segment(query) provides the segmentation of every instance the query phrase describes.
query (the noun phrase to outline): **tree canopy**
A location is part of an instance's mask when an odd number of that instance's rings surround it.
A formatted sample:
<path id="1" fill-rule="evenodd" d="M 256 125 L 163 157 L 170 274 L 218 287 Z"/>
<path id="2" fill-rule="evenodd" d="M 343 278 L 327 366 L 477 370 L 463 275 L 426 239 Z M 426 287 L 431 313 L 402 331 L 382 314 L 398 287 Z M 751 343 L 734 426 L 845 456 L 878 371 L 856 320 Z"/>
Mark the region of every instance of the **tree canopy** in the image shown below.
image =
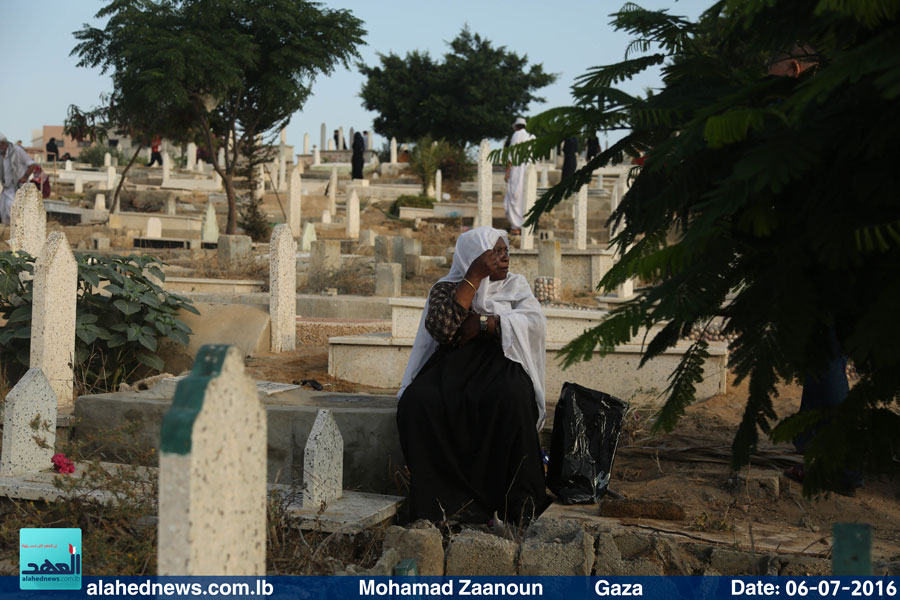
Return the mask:
<path id="1" fill-rule="evenodd" d="M 365 108 L 378 113 L 374 121 L 375 131 L 389 138 L 395 137 L 401 140 L 414 140 L 425 137 L 444 140 L 457 145 L 476 142 L 484 138 L 499 138 L 510 134 L 513 119 L 524 114 L 531 102 L 544 100 L 534 94 L 537 90 L 555 81 L 556 76 L 544 72 L 541 64 L 528 66 L 527 56 L 521 56 L 503 47 L 494 47 L 491 42 L 465 28 L 449 44 L 451 51 L 445 54 L 443 62 L 436 61 L 427 53 L 413 51 L 402 57 L 395 54 L 379 55 L 380 66 L 359 65 L 360 72 L 367 77 L 360 94 Z"/>
<path id="2" fill-rule="evenodd" d="M 575 105 L 545 112 L 529 122 L 529 129 L 553 132 L 504 153 L 515 162 L 542 155 L 567 136 L 597 130 L 627 130 L 626 135 L 539 199 L 529 217 L 529 224 L 588 181 L 594 169 L 647 150 L 645 166 L 633 169 L 631 187 L 609 220 L 620 228 L 613 242 L 620 259 L 600 283 L 608 290 L 632 276 L 651 284 L 643 295 L 612 312 L 608 320 L 568 344 L 562 353 L 569 364 L 628 341 L 642 327 L 659 324 L 663 327 L 645 346 L 644 363 L 699 326 L 724 318 L 726 334 L 734 334 L 729 363 L 739 380 L 748 379 L 749 397 L 732 447 L 734 466 L 746 465 L 762 431 L 786 442 L 815 422 L 815 434 L 805 450 L 805 492 L 836 488 L 847 468 L 897 472 L 900 433 L 900 323 L 895 314 L 900 302 L 900 178 L 889 151 L 900 134 L 900 122 L 894 116 L 900 91 L 900 3 L 894 1 L 776 0 L 753 2 L 723 0 L 712 5 L 697 22 L 628 4 L 613 16 L 615 26 L 636 35 L 622 62 L 589 70 L 574 85 Z M 853 361 L 860 378 L 839 408 L 776 416 L 772 402 L 778 381 L 800 381 L 821 372 L 832 354 L 835 336 L 841 352 Z M 692 401 L 709 345 L 696 341 L 673 374 L 655 428 L 669 430 Z M 663 65 L 663 87 L 645 99 L 632 96 L 614 86 L 653 65 Z M 798 47 L 812 66 L 796 78 L 766 76 L 766 60 L 793 55 Z"/>
<path id="3" fill-rule="evenodd" d="M 365 33 L 361 21 L 348 11 L 326 9 L 317 3 L 300 0 L 111 0 L 96 16 L 109 19 L 103 29 L 86 25 L 74 35 L 79 42 L 71 53 L 79 57 L 79 66 L 99 67 L 113 77 L 112 103 L 126 113 L 119 121 L 137 120 L 146 112 L 160 115 L 167 126 L 197 127 L 204 133 L 214 160 L 218 143 L 226 145 L 225 164 L 214 163 L 215 169 L 222 175 L 229 201 L 228 232 L 233 233 L 236 225 L 236 199 L 232 179 L 240 148 L 253 145 L 248 141 L 283 127 L 307 100 L 316 76 L 350 64 Z"/>

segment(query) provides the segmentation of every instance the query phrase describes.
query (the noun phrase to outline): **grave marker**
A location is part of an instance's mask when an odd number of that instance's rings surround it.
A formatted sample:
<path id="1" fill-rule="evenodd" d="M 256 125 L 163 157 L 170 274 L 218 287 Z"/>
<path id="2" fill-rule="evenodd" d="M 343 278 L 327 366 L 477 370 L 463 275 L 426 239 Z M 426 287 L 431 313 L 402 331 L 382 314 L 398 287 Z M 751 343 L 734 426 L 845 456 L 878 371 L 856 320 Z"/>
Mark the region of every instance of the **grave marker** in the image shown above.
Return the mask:
<path id="1" fill-rule="evenodd" d="M 84 188 L 83 187 L 83 178 L 81 174 L 76 174 L 74 182 L 74 193 L 79 194 L 83 193 Z"/>
<path id="2" fill-rule="evenodd" d="M 305 155 L 309 154 L 309 135 L 308 133 L 304 133 L 303 142 L 303 154 Z"/>
<path id="3" fill-rule="evenodd" d="M 336 147 L 336 150 L 346 150 L 346 149 L 343 131 L 343 126 L 339 126 L 338 131 L 338 141 L 335 143 L 340 147 Z"/>
<path id="4" fill-rule="evenodd" d="M 359 199 L 355 190 L 352 190 L 347 203 L 347 213 L 346 234 L 349 239 L 358 239 L 359 237 L 360 220 Z"/>
<path id="5" fill-rule="evenodd" d="M 435 173 L 435 184 L 434 182 L 435 198 L 438 203 L 442 200 L 442 173 L 441 169 L 437 169 Z"/>
<path id="6" fill-rule="evenodd" d="M 326 148 L 326 142 L 327 136 L 326 125 L 324 122 L 321 124 L 320 135 L 320 141 L 319 148 Z"/>
<path id="7" fill-rule="evenodd" d="M 312 242 L 317 241 L 315 227 L 312 222 L 308 222 L 304 225 L 300 241 L 300 250 L 303 252 L 310 252 Z"/>
<path id="8" fill-rule="evenodd" d="M 291 169 L 288 188 L 288 200 L 286 208 L 286 220 L 290 227 L 293 236 L 298 238 L 301 234 L 301 214 L 302 192 L 302 183 L 299 166 L 296 166 Z"/>
<path id="9" fill-rule="evenodd" d="M 187 144 L 186 157 L 186 169 L 190 171 L 194 171 L 196 167 L 197 163 L 197 148 L 196 143 L 190 142 Z"/>
<path id="10" fill-rule="evenodd" d="M 35 275 L 33 291 L 31 344 L 29 367 L 41 369 L 55 392 L 60 409 L 70 410 L 74 408 L 73 397 L 74 378 L 72 365 L 74 361 L 75 339 L 75 321 L 77 290 L 77 267 L 74 257 L 64 234 L 60 232 L 51 232 L 35 264 Z"/>
<path id="11" fill-rule="evenodd" d="M 476 227 L 492 225 L 492 167 L 489 159 L 490 143 L 487 139 L 482 139 L 479 150 L 477 170 L 478 184 L 478 203 L 474 226 Z"/>
<path id="12" fill-rule="evenodd" d="M 384 262 L 375 264 L 375 273 L 376 277 L 375 290 L 375 295 L 382 297 L 396 297 L 401 295 L 402 273 L 402 266 L 398 263 L 391 263 Z"/>
<path id="13" fill-rule="evenodd" d="M 104 155 L 104 167 L 108 167 L 112 165 L 111 158 L 111 154 L 107 151 Z"/>
<path id="14" fill-rule="evenodd" d="M 336 270 L 340 267 L 341 256 L 340 255 L 340 240 L 318 240 L 311 243 L 309 273 L 314 273 L 323 271 Z"/>
<path id="15" fill-rule="evenodd" d="M 265 412 L 260 406 L 255 383 L 245 373 L 241 354 L 232 346 L 208 345 L 201 348 L 190 375 L 178 383 L 171 407 L 162 420 L 159 468 L 158 574 L 163 575 L 264 575 L 266 543 L 266 459 L 267 437 Z"/>
<path id="16" fill-rule="evenodd" d="M 205 212 L 201 230 L 201 242 L 217 242 L 219 234 L 219 229 L 214 206 L 213 206 L 212 202 L 209 202 Z"/>
<path id="17" fill-rule="evenodd" d="M 105 199 L 105 194 L 96 194 L 94 200 L 94 211 L 104 211 L 107 209 Z"/>
<path id="18" fill-rule="evenodd" d="M 561 247 L 559 241 L 551 239 L 545 240 L 541 239 L 539 245 L 538 268 L 538 275 L 544 277 L 561 278 Z"/>
<path id="19" fill-rule="evenodd" d="M 541 168 L 540 185 L 541 188 L 549 188 L 549 165 L 546 164 Z"/>
<path id="20" fill-rule="evenodd" d="M 366 149 L 368 150 L 372 150 L 373 148 L 373 135 L 371 131 L 367 131 L 366 134 Z"/>
<path id="21" fill-rule="evenodd" d="M 327 150 L 330 151 L 334 151 L 334 139 L 330 137 L 327 141 Z"/>
<path id="22" fill-rule="evenodd" d="M 176 197 L 169 195 L 166 199 L 166 209 L 165 214 L 170 215 L 175 215 L 177 212 Z"/>
<path id="23" fill-rule="evenodd" d="M 10 238 L 8 244 L 13 251 L 23 251 L 35 257 L 39 255 L 44 245 L 46 234 L 46 214 L 40 194 L 35 185 L 25 184 L 16 191 L 14 200 L 10 209 Z"/>
<path id="24" fill-rule="evenodd" d="M 332 215 L 336 214 L 336 201 L 338 182 L 338 174 L 336 168 L 332 168 L 330 178 L 328 189 L 329 207 L 329 211 Z"/>
<path id="25" fill-rule="evenodd" d="M 30 368 L 7 395 L 3 412 L 4 423 L 0 459 L 0 477 L 11 477 L 44 470 L 50 468 L 55 445 L 57 409 L 57 396 L 40 368 Z M 32 427 L 33 421 L 38 423 L 37 429 Z"/>
<path id="26" fill-rule="evenodd" d="M 395 137 L 392 137 L 390 141 L 390 164 L 397 164 L 397 142 Z"/>
<path id="27" fill-rule="evenodd" d="M 296 244 L 290 227 L 286 224 L 279 224 L 274 229 L 271 237 L 269 254 L 270 258 L 269 268 L 270 276 L 269 308 L 271 327 L 271 351 L 275 353 L 294 350 L 296 345 Z"/>
<path id="28" fill-rule="evenodd" d="M 321 164 L 321 157 L 320 152 L 318 148 L 314 146 L 313 153 L 313 165 L 317 166 Z"/>
<path id="29" fill-rule="evenodd" d="M 107 174 L 106 183 L 106 189 L 110 191 L 114 190 L 116 179 L 116 169 L 112 166 L 108 166 L 106 169 L 106 176 Z"/>
<path id="30" fill-rule="evenodd" d="M 65 171 L 71 171 L 73 170 L 73 166 L 71 160 L 66 160 L 65 163 Z"/>
<path id="31" fill-rule="evenodd" d="M 217 154 L 217 163 L 220 168 L 223 169 L 225 168 L 225 151 L 224 147 L 219 147 Z"/>
<path id="32" fill-rule="evenodd" d="M 332 221 L 331 217 L 331 213 L 328 209 L 324 209 L 322 214 L 321 221 L 324 224 L 330 224 Z"/>
<path id="33" fill-rule="evenodd" d="M 587 215 L 588 189 L 588 185 L 582 185 L 576 194 L 575 208 L 574 237 L 575 248 L 579 250 L 586 250 L 587 242 Z"/>
<path id="34" fill-rule="evenodd" d="M 320 409 L 308 437 L 304 452 L 304 465 L 303 478 L 304 482 L 303 507 L 308 510 L 319 510 L 342 497 L 343 459 L 343 440 L 330 409 Z"/>

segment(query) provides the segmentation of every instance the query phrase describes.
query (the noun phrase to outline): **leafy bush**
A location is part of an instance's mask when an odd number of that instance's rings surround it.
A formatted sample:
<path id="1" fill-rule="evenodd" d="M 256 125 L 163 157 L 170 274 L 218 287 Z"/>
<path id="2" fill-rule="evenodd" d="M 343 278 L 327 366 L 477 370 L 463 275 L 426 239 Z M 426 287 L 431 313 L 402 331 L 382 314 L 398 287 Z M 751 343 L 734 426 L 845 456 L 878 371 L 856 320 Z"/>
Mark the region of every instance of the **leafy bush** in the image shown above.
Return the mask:
<path id="1" fill-rule="evenodd" d="M 423 187 L 423 193 L 427 193 L 429 186 L 433 183 L 436 171 L 440 166 L 444 156 L 449 153 L 450 145 L 443 140 L 437 141 L 428 136 L 419 139 L 410 153 L 410 171 L 421 179 Z"/>
<path id="2" fill-rule="evenodd" d="M 451 181 L 466 181 L 472 179 L 476 172 L 476 164 L 465 147 L 447 144 L 446 150 L 440 161 L 439 166 L 442 172 L 442 178 L 444 182 Z"/>
<path id="3" fill-rule="evenodd" d="M 374 271 L 372 266 L 360 260 L 349 260 L 336 269 L 325 269 L 310 272 L 307 277 L 306 288 L 303 290 L 307 293 L 317 293 L 322 292 L 329 288 L 336 288 L 339 294 L 374 295 Z"/>
<path id="4" fill-rule="evenodd" d="M 89 163 L 94 167 L 102 167 L 104 164 L 105 153 L 109 152 L 115 165 L 126 165 L 129 157 L 127 157 L 115 148 L 100 144 L 93 144 L 93 145 L 81 151 L 78 158 L 79 162 L 85 162 Z"/>
<path id="5" fill-rule="evenodd" d="M 199 314 L 187 298 L 164 291 L 152 278 L 165 279 L 160 260 L 147 256 L 102 256 L 86 253 L 77 256 L 78 276 L 75 353 L 74 362 L 77 389 L 84 391 L 114 391 L 121 382 L 131 382 L 165 366 L 163 361 L 156 353 L 160 338 L 167 337 L 186 346 L 192 329 L 176 317 L 178 310 L 183 309 Z M 33 274 L 35 259 L 26 253 L 2 252 L 0 256 L 0 315 L 6 322 L 0 329 L 0 351 L 5 359 L 2 364 L 8 381 L 16 381 L 29 366 L 33 289 L 33 277 L 19 277 L 23 273 Z"/>
<path id="6" fill-rule="evenodd" d="M 434 200 L 428 196 L 422 195 L 415 196 L 411 195 L 404 195 L 397 198 L 391 205 L 388 212 L 394 216 L 399 216 L 400 207 L 429 208 L 433 208 L 434 204 Z"/>

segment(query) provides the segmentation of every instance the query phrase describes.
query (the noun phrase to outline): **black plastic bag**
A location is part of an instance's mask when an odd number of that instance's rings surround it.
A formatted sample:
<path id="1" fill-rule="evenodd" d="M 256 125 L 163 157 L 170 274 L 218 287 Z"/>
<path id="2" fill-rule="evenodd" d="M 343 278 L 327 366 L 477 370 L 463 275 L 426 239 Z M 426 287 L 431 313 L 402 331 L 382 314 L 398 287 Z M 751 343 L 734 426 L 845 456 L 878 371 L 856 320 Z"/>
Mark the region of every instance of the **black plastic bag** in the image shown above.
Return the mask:
<path id="1" fill-rule="evenodd" d="M 605 494 L 609 483 L 612 465 L 628 404 L 608 394 L 567 382 L 563 387 L 556 409 L 551 441 L 547 480 L 548 486 L 564 504 L 595 503 Z"/>

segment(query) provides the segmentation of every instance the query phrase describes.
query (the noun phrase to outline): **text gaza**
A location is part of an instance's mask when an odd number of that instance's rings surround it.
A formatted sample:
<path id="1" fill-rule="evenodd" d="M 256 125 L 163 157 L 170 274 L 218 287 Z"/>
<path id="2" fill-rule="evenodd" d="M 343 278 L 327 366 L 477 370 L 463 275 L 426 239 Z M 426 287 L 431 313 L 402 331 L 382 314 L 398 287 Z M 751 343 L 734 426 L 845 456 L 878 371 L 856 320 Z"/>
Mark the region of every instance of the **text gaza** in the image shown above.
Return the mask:
<path id="1" fill-rule="evenodd" d="M 611 584 L 606 580 L 600 579 L 595 584 L 594 589 L 597 596 L 643 596 L 642 584 L 621 583 L 615 583 Z"/>

